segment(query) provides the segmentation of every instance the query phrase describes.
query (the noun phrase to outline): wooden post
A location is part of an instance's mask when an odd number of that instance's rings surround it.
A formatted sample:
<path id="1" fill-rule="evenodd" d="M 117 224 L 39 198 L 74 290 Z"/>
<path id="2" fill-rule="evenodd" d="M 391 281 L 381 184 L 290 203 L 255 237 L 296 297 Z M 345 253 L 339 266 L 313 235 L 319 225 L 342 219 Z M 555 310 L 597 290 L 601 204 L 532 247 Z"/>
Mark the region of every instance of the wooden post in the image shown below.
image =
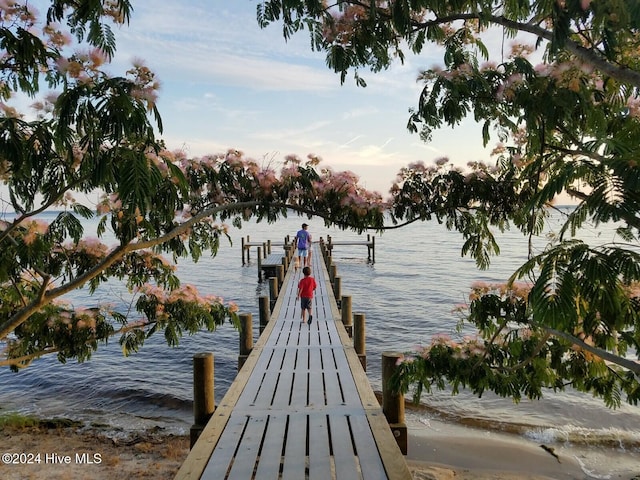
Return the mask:
<path id="1" fill-rule="evenodd" d="M 373 236 L 371 240 L 372 240 L 371 246 L 372 254 L 372 263 L 375 263 L 375 236 Z"/>
<path id="2" fill-rule="evenodd" d="M 353 332 L 353 338 L 354 348 L 357 354 L 361 364 L 364 370 L 366 371 L 366 343 L 365 320 L 365 315 L 362 313 L 355 313 L 353 316 L 354 321 Z"/>
<path id="3" fill-rule="evenodd" d="M 243 236 L 241 239 L 241 244 L 242 260 L 242 264 L 244 267 L 245 263 L 245 240 Z"/>
<path id="4" fill-rule="evenodd" d="M 329 276 L 330 274 L 330 281 L 333 283 L 337 274 L 337 267 L 332 260 L 330 267 Z"/>
<path id="5" fill-rule="evenodd" d="M 392 432 L 403 454 L 407 455 L 407 429 L 404 414 L 404 395 L 393 392 L 389 384 L 390 379 L 396 370 L 398 361 L 404 358 L 403 354 L 398 352 L 382 352 L 382 404 L 383 412 L 390 426 Z"/>
<path id="6" fill-rule="evenodd" d="M 288 271 L 288 266 L 289 264 L 287 260 L 287 256 L 286 255 L 281 258 L 282 268 L 283 266 L 283 270 L 286 274 L 287 269 Z"/>
<path id="7" fill-rule="evenodd" d="M 351 296 L 341 296 L 341 319 L 344 326 L 350 338 L 353 336 L 352 309 L 352 300 Z"/>
<path id="8" fill-rule="evenodd" d="M 252 318 L 251 313 L 239 314 L 241 326 L 239 347 L 238 370 L 241 369 L 253 348 Z"/>
<path id="9" fill-rule="evenodd" d="M 338 304 L 338 307 L 340 310 L 341 306 L 341 277 L 339 276 L 335 276 L 333 284 L 334 296 Z"/>
<path id="10" fill-rule="evenodd" d="M 257 262 L 258 276 L 258 280 L 262 282 L 262 260 L 261 247 L 257 247 L 257 258 L 258 258 Z"/>
<path id="11" fill-rule="evenodd" d="M 270 254 L 272 253 L 272 249 L 271 240 L 267 240 L 267 251 L 266 253 Z M 265 255 L 265 259 L 266 257 L 268 255 Z"/>
<path id="12" fill-rule="evenodd" d="M 273 311 L 278 295 L 278 279 L 275 277 L 270 277 L 269 280 L 270 302 L 270 310 Z"/>
<path id="13" fill-rule="evenodd" d="M 259 296 L 259 330 L 260 334 L 262 334 L 270 320 L 270 315 L 269 296 Z"/>
<path id="14" fill-rule="evenodd" d="M 263 242 L 262 247 L 263 245 L 262 256 L 263 254 L 263 259 L 266 259 L 267 255 L 267 243 L 265 242 Z"/>
<path id="15" fill-rule="evenodd" d="M 251 248 L 248 244 L 247 247 L 247 253 L 246 251 L 247 257 L 247 263 L 250 263 L 250 248 Z M 248 234 L 246 238 L 246 243 L 249 244 L 250 242 L 250 237 Z"/>
<path id="16" fill-rule="evenodd" d="M 193 357 L 193 383 L 194 401 L 193 405 L 194 417 L 194 423 L 190 430 L 190 448 L 193 447 L 208 421 L 213 414 L 215 409 L 214 382 L 214 358 L 213 353 L 209 352 L 196 353 Z"/>
<path id="17" fill-rule="evenodd" d="M 278 280 L 278 285 L 282 285 L 284 282 L 284 269 L 283 265 L 277 265 L 276 268 L 276 277 Z"/>

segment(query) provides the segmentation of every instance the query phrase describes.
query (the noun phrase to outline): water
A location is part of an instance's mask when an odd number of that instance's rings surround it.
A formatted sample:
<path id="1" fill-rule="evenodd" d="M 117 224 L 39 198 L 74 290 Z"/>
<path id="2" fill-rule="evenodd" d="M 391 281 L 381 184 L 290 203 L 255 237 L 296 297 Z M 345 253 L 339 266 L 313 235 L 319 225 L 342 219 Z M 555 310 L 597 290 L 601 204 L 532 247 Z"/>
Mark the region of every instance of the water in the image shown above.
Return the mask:
<path id="1" fill-rule="evenodd" d="M 52 356 L 38 360 L 30 367 L 18 373 L 0 369 L 0 411 L 16 411 L 47 417 L 67 417 L 91 423 L 105 424 L 122 433 L 159 426 L 168 432 L 186 433 L 192 422 L 192 357 L 196 352 L 213 351 L 215 356 L 215 399 L 219 402 L 235 377 L 239 342 L 237 332 L 228 324 L 214 331 L 183 338 L 177 348 L 167 347 L 161 335 L 150 338 L 138 354 L 123 358 L 117 340 L 99 349 L 90 362 L 61 364 Z M 374 389 L 381 390 L 381 352 L 388 350 L 407 351 L 417 344 L 428 343 L 435 334 L 455 334 L 457 318 L 452 312 L 453 307 L 466 301 L 470 285 L 476 281 L 504 281 L 526 255 L 526 241 L 515 231 L 500 236 L 501 254 L 487 271 L 477 271 L 474 261 L 460 256 L 461 236 L 433 222 L 386 232 L 376 238 L 376 263 L 368 263 L 366 246 L 335 246 L 334 257 L 342 283 L 342 294 L 352 296 L 353 312 L 366 314 L 368 375 Z M 423 408 L 411 411 L 408 420 L 415 423 L 437 421 L 447 424 L 503 433 L 549 444 L 569 446 L 584 453 L 585 470 L 597 478 L 608 478 L 618 468 L 640 465 L 640 408 L 627 405 L 611 411 L 598 400 L 577 392 L 550 393 L 541 401 L 522 401 L 519 405 L 487 393 L 480 399 L 464 392 L 453 398 L 446 390 L 423 397 Z M 272 225 L 248 223 L 241 230 L 231 229 L 233 246 L 224 241 L 216 258 L 204 257 L 196 264 L 186 260 L 179 262 L 178 273 L 184 283 L 194 284 L 202 293 L 214 293 L 238 304 L 241 312 L 250 312 L 258 322 L 258 296 L 268 295 L 268 284 L 258 282 L 255 248 L 248 265 L 242 266 L 240 240 L 250 234 L 252 241 L 281 240 L 287 235 L 293 236 L 303 220 L 295 216 Z M 90 298 L 81 290 L 67 298 L 77 306 L 88 306 L 100 302 L 116 303 L 123 308 L 132 299 L 120 283 L 113 281 Z M 338 240 L 364 239 L 353 233 L 325 228 L 320 219 L 306 220 L 315 239 L 329 235 Z M 590 464 L 601 460 L 616 455 L 626 460 L 606 467 Z M 607 237 L 610 231 L 586 232 L 595 237 Z"/>

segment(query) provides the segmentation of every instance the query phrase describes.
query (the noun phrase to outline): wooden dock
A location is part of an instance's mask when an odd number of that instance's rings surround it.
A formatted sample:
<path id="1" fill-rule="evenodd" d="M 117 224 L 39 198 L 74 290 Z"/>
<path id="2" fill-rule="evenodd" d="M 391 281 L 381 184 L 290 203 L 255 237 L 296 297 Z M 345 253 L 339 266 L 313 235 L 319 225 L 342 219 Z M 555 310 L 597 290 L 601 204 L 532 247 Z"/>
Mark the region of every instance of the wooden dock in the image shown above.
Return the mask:
<path id="1" fill-rule="evenodd" d="M 283 247 L 286 249 L 292 242 L 289 236 L 286 236 L 283 241 L 271 241 L 271 240 L 264 242 L 252 241 L 248 235 L 246 239 L 242 236 L 241 241 L 242 265 L 245 265 L 250 262 L 251 248 L 254 247 L 257 249 L 257 257 L 259 262 L 272 254 L 272 247 Z M 328 236 L 326 241 L 321 237 L 319 243 L 323 244 L 329 255 L 332 255 L 335 246 L 363 246 L 367 247 L 367 258 L 371 263 L 375 263 L 375 237 L 371 235 L 367 235 L 367 240 L 361 240 L 334 241 L 331 236 Z"/>
<path id="2" fill-rule="evenodd" d="M 313 322 L 309 325 L 301 323 L 299 303 L 296 299 L 297 284 L 301 276 L 301 269 L 288 269 L 270 320 L 227 393 L 203 430 L 177 475 L 176 480 L 197 479 L 215 480 L 228 479 L 271 479 L 366 480 L 375 479 L 410 480 L 411 476 L 403 455 L 368 380 L 343 324 L 320 249 L 313 249 L 312 273 L 318 284 L 313 304 Z"/>

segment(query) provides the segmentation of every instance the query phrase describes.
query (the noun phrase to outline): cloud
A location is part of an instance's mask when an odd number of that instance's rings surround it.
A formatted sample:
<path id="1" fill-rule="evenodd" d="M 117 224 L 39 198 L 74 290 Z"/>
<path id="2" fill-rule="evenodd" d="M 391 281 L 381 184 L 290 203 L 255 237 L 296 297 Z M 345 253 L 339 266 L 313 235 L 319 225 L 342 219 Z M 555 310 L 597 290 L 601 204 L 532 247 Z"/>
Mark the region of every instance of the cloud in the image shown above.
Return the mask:
<path id="1" fill-rule="evenodd" d="M 254 16 L 249 16 L 245 8 L 227 8 L 229 3 L 217 1 L 209 3 L 197 2 L 189 3 L 188 8 L 180 3 L 157 0 L 151 6 L 141 1 L 136 8 L 129 28 L 118 30 L 118 50 L 116 62 L 127 63 L 135 56 L 147 59 L 149 67 L 158 73 L 163 83 L 188 82 L 225 85 L 265 91 L 314 91 L 327 90 L 335 87 L 335 76 L 323 66 L 323 55 L 311 53 L 306 41 L 304 50 L 298 43 L 300 39 L 286 43 L 277 29 L 260 29 Z"/>

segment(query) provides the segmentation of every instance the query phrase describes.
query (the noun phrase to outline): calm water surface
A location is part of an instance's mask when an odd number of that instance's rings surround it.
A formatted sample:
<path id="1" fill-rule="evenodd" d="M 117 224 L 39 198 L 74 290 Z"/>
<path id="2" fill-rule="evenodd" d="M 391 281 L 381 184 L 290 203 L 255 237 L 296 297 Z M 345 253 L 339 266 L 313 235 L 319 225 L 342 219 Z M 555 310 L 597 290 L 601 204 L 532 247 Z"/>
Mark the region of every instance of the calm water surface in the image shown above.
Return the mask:
<path id="1" fill-rule="evenodd" d="M 49 417 L 60 416 L 111 425 L 117 431 L 125 432 L 159 426 L 171 432 L 187 433 L 192 422 L 192 357 L 196 352 L 213 351 L 215 356 L 215 391 L 218 402 L 235 377 L 238 351 L 238 334 L 232 327 L 226 325 L 216 331 L 183 338 L 177 348 L 168 348 L 160 335 L 149 339 L 139 353 L 124 358 L 116 340 L 98 350 L 90 362 L 61 364 L 53 357 L 38 360 L 30 367 L 16 374 L 0 369 L 0 412 L 11 410 Z M 416 344 L 428 343 L 434 334 L 455 334 L 456 318 L 451 309 L 467 300 L 469 286 L 476 281 L 504 281 L 526 255 L 527 242 L 516 231 L 500 235 L 501 254 L 487 271 L 478 271 L 473 260 L 460 256 L 461 237 L 433 221 L 385 233 L 376 237 L 376 263 L 369 263 L 365 246 L 335 246 L 334 257 L 342 283 L 342 294 L 352 296 L 353 311 L 366 314 L 367 325 L 368 376 L 375 390 L 381 390 L 381 353 L 386 350 L 408 351 Z M 487 394 L 480 399 L 466 393 L 453 397 L 447 392 L 438 392 L 422 398 L 426 409 L 410 413 L 411 422 L 424 422 L 430 419 L 519 435 L 533 440 L 627 454 L 630 462 L 638 462 L 640 474 L 640 408 L 627 405 L 610 411 L 598 400 L 576 392 L 550 393 L 541 401 L 524 401 L 519 404 Z M 216 258 L 207 257 L 198 262 L 179 261 L 178 273 L 183 282 L 196 285 L 202 293 L 214 293 L 239 304 L 241 312 L 251 312 L 256 322 L 258 318 L 258 296 L 268 295 L 268 284 L 258 282 L 255 248 L 249 265 L 242 266 L 240 239 L 250 234 L 252 241 L 281 240 L 287 235 L 293 236 L 303 220 L 292 216 L 273 225 L 249 223 L 240 230 L 232 229 L 233 246 L 224 241 Z M 125 309 L 132 297 L 115 281 L 90 297 L 81 290 L 67 298 L 77 306 L 89 306 L 99 302 L 115 303 Z M 335 240 L 364 239 L 353 233 L 325 228 L 320 219 L 306 220 L 315 239 L 331 235 Z M 586 232 L 601 242 L 613 239 L 610 230 Z M 542 248 L 545 242 L 542 238 L 538 243 Z"/>

